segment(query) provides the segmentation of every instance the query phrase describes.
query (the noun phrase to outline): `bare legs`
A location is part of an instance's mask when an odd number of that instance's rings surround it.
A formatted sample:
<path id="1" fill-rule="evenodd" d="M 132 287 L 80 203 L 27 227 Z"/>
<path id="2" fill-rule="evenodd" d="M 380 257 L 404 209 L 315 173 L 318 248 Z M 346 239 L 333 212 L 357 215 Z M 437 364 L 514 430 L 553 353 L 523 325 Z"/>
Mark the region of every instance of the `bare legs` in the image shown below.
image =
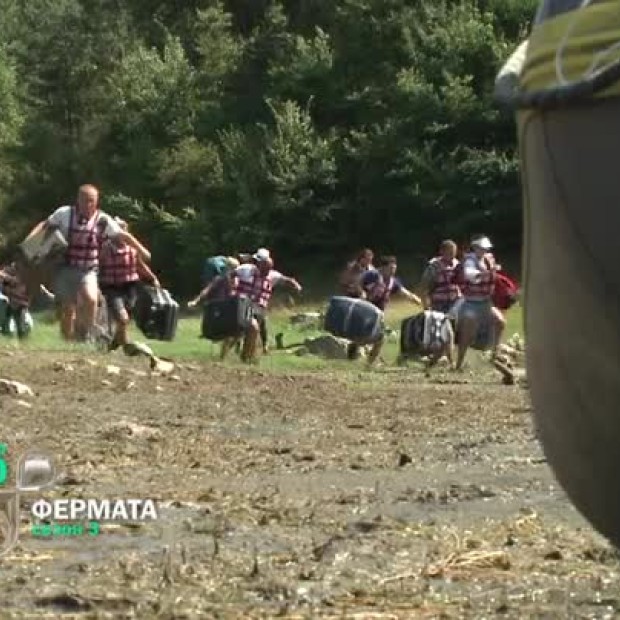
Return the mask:
<path id="1" fill-rule="evenodd" d="M 467 350 L 473 343 L 476 338 L 483 318 L 479 315 L 464 311 L 458 321 L 457 344 L 458 352 L 456 366 L 456 370 L 461 370 Z M 502 337 L 506 324 L 504 316 L 499 309 L 493 307 L 490 309 L 491 335 L 491 347 L 493 359 L 497 354 L 497 349 Z"/>

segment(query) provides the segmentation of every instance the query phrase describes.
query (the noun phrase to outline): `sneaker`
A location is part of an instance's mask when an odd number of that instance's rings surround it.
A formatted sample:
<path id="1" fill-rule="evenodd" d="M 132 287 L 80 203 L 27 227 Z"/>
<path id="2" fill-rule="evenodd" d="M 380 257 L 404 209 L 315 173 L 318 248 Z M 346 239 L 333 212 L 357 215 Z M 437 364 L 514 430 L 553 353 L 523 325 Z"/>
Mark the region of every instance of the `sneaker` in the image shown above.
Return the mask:
<path id="1" fill-rule="evenodd" d="M 109 352 L 114 351 L 120 347 L 120 342 L 114 337 L 108 344 L 108 348 Z"/>
<path id="2" fill-rule="evenodd" d="M 283 333 L 277 333 L 275 337 L 276 344 L 276 348 L 282 350 L 284 347 L 283 339 L 284 335 Z"/>
<path id="3" fill-rule="evenodd" d="M 125 355 L 130 356 L 135 356 L 142 355 L 146 357 L 153 358 L 154 354 L 153 350 L 147 345 L 145 343 L 137 342 L 129 342 L 123 345 L 123 351 Z"/>

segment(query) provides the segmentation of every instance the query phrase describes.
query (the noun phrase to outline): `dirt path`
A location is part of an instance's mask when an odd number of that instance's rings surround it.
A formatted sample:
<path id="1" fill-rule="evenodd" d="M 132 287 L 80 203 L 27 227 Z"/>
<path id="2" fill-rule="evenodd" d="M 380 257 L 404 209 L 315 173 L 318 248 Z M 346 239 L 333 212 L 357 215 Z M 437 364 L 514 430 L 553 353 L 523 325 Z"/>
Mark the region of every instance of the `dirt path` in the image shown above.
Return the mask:
<path id="1" fill-rule="evenodd" d="M 116 357 L 14 353 L 0 375 L 28 383 L 37 394 L 29 399 L 0 396 L 4 441 L 13 454 L 32 446 L 44 447 L 57 457 L 64 483 L 44 497 L 132 497 L 157 499 L 161 506 L 160 522 L 139 527 L 106 527 L 98 537 L 46 540 L 32 538 L 29 513 L 24 509 L 21 541 L 9 557 L 1 557 L 4 587 L 0 595 L 1 618 L 56 618 L 67 612 L 78 618 L 319 617 L 412 617 L 479 618 L 500 613 L 505 617 L 604 617 L 608 609 L 620 609 L 620 595 L 614 585 L 619 565 L 615 555 L 570 506 L 549 472 L 533 434 L 526 390 L 499 385 L 496 375 L 483 376 L 477 383 L 439 373 L 428 379 L 412 372 L 293 375 L 271 375 L 252 370 L 187 364 L 174 377 L 150 377 L 145 362 Z M 105 373 L 107 363 L 121 367 L 120 375 Z"/>

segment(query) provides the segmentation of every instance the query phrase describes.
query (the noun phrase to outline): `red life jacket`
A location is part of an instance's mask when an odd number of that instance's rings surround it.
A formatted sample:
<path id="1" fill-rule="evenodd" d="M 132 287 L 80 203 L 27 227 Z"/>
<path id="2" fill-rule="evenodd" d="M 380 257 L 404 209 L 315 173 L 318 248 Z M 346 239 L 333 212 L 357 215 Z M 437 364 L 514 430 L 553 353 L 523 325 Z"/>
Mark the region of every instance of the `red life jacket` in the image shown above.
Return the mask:
<path id="1" fill-rule="evenodd" d="M 455 282 L 459 287 L 463 295 L 466 299 L 479 300 L 491 298 L 493 294 L 496 276 L 496 272 L 492 271 L 483 272 L 481 281 L 474 283 L 470 282 L 465 278 L 464 269 L 464 263 L 468 257 L 467 254 L 455 269 Z"/>
<path id="2" fill-rule="evenodd" d="M 459 288 L 462 292 L 463 287 L 465 284 L 465 279 L 463 266 L 463 262 L 461 260 L 457 265 L 454 270 L 453 277 L 453 281 Z"/>
<path id="3" fill-rule="evenodd" d="M 436 266 L 433 288 L 430 294 L 431 300 L 433 304 L 441 304 L 455 301 L 460 297 L 461 293 L 459 285 L 456 281 L 457 270 L 460 263 L 457 260 L 450 265 L 446 264 L 442 257 L 438 257 L 433 261 Z"/>
<path id="4" fill-rule="evenodd" d="M 248 297 L 253 302 L 266 309 L 273 293 L 273 286 L 269 274 L 265 276 L 261 276 L 257 267 L 254 267 L 252 280 L 248 281 L 239 278 L 235 290 L 235 294 L 240 297 Z"/>
<path id="5" fill-rule="evenodd" d="M 66 251 L 66 260 L 67 264 L 84 270 L 88 270 L 96 268 L 99 262 L 99 254 L 101 243 L 101 233 L 99 225 L 99 211 L 87 223 L 79 225 L 75 206 L 71 210 L 68 235 L 68 247 Z"/>
<path id="6" fill-rule="evenodd" d="M 496 275 L 496 280 L 492 298 L 494 306 L 501 310 L 507 310 L 516 303 L 518 295 L 518 284 L 504 274 L 498 272 Z"/>
<path id="7" fill-rule="evenodd" d="M 99 264 L 99 274 L 98 278 L 101 284 L 111 286 L 117 286 L 140 280 L 137 268 L 137 253 L 135 249 L 127 245 L 120 247 L 113 246 L 112 243 L 107 243 L 101 253 Z"/>

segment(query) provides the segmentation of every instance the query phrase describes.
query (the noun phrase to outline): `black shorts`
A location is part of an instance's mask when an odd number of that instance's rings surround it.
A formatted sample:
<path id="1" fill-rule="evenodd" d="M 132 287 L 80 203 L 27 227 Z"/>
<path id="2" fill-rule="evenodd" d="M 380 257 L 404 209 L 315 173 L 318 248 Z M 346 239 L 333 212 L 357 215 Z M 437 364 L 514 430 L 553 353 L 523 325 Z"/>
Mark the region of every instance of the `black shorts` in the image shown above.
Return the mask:
<path id="1" fill-rule="evenodd" d="M 130 316 L 137 299 L 137 282 L 130 282 L 125 284 L 113 286 L 102 286 L 101 291 L 106 301 L 109 310 L 115 319 L 119 319 L 124 308 Z"/>

